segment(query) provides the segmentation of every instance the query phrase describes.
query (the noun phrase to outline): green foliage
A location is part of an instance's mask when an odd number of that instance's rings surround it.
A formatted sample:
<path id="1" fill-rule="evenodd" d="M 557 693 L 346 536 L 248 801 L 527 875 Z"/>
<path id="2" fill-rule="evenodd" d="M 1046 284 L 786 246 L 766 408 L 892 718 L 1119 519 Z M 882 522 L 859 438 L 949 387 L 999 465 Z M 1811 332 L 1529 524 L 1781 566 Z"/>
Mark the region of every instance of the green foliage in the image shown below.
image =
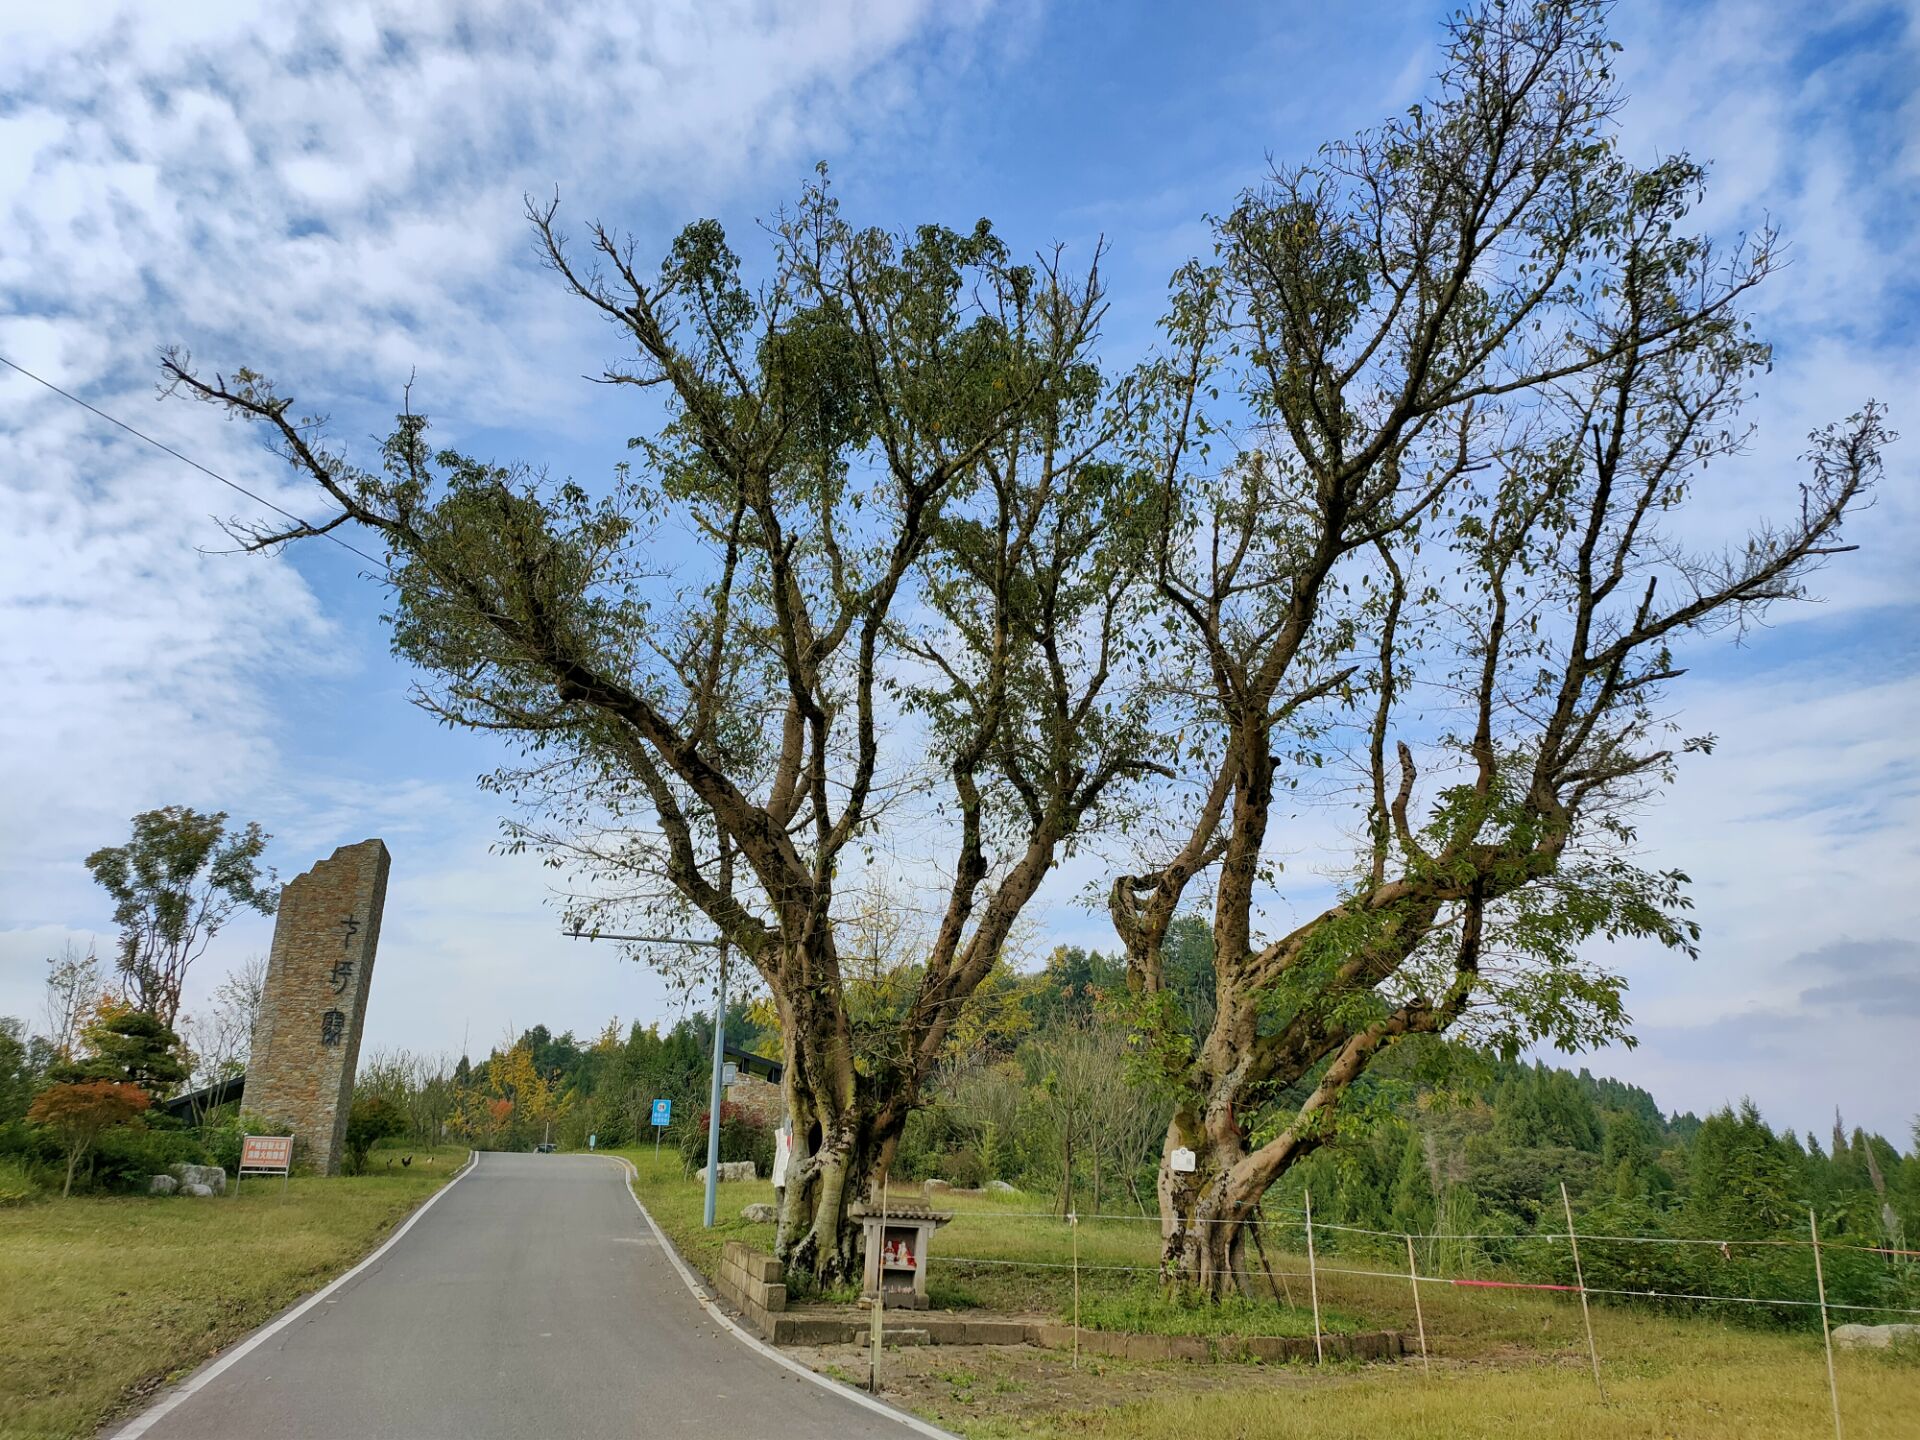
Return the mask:
<path id="1" fill-rule="evenodd" d="M 18 1155 L 0 1153 L 0 1208 L 29 1203 L 42 1197 L 44 1189 L 34 1167 L 30 1166 L 24 1158 Z"/>
<path id="2" fill-rule="evenodd" d="M 758 1175 L 764 1178 L 771 1174 L 774 1152 L 774 1134 L 757 1115 L 731 1102 L 723 1102 L 720 1114 L 719 1139 L 719 1158 L 722 1163 L 753 1161 Z M 702 1108 L 697 1115 L 676 1126 L 678 1150 L 689 1174 L 706 1165 L 710 1109 Z"/>
<path id="3" fill-rule="evenodd" d="M 187 1078 L 189 1069 L 179 1035 L 154 1013 L 108 1006 L 82 1032 L 80 1058 L 53 1067 L 53 1077 L 62 1080 L 114 1080 L 139 1085 L 156 1098 L 164 1097 Z"/>
<path id="4" fill-rule="evenodd" d="M 258 863 L 269 838 L 256 822 L 229 834 L 225 811 L 203 815 L 187 807 L 171 806 L 135 815 L 131 839 L 124 845 L 100 848 L 86 858 L 89 871 L 114 901 L 114 917 L 121 930 L 118 965 L 136 1008 L 158 1014 L 169 1026 L 178 1014 L 182 987 L 188 969 L 236 910 L 245 907 L 270 915 L 278 903 L 273 874 Z"/>
<path id="5" fill-rule="evenodd" d="M 78 1165 L 105 1136 L 135 1120 L 151 1104 L 148 1094 L 135 1084 L 111 1079 L 83 1079 L 55 1083 L 40 1091 L 29 1107 L 26 1119 L 53 1135 L 66 1155 L 62 1195 L 71 1195 Z"/>
<path id="6" fill-rule="evenodd" d="M 103 1133 L 94 1149 L 89 1178 L 90 1187 L 97 1191 L 145 1192 L 152 1175 L 165 1172 L 174 1164 L 216 1164 L 197 1133 L 191 1130 L 162 1128 L 151 1122 L 137 1126 L 123 1126 Z"/>
<path id="7" fill-rule="evenodd" d="M 404 1132 L 407 1124 L 405 1113 L 384 1095 L 354 1100 L 351 1107 L 345 1137 L 350 1173 L 358 1174 L 364 1171 L 367 1155 L 378 1142 Z"/>
<path id="8" fill-rule="evenodd" d="M 24 1022 L 14 1017 L 0 1017 L 0 1125 L 23 1118 L 34 1093 L 40 1086 L 50 1058 L 43 1043 L 29 1035 Z"/>

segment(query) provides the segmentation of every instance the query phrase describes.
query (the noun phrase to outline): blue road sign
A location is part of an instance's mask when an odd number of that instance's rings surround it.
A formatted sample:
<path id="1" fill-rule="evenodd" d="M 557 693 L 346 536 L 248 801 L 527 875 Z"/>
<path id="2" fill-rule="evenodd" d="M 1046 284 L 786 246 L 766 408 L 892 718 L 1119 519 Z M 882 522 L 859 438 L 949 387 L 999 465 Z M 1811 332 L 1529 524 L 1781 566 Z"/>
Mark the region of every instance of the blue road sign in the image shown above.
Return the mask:
<path id="1" fill-rule="evenodd" d="M 652 1111 L 651 1122 L 654 1127 L 661 1128 L 669 1126 L 671 1122 L 671 1107 L 672 1103 L 670 1099 L 655 1099 L 652 1103 Z"/>

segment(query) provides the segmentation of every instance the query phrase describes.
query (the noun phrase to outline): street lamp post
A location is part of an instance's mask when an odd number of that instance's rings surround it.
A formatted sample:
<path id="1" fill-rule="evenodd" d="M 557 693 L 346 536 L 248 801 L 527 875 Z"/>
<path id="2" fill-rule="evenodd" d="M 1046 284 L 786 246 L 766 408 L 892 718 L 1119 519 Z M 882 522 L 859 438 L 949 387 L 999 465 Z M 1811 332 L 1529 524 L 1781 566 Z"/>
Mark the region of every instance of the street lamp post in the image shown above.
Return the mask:
<path id="1" fill-rule="evenodd" d="M 704 1228 L 713 1228 L 716 1216 L 716 1196 L 721 1114 L 723 1099 L 724 1032 L 726 1005 L 726 973 L 727 949 L 723 940 L 719 945 L 719 964 L 714 1023 L 714 1032 L 704 1205 Z"/>
<path id="2" fill-rule="evenodd" d="M 708 1154 L 704 1209 L 704 1226 L 711 1229 L 715 1223 L 720 1117 L 722 1105 L 727 946 L 725 941 L 651 935 L 625 935 L 588 932 L 577 924 L 568 934 L 571 938 L 676 945 L 699 948 L 713 948 L 719 950 L 719 971 L 716 996 L 708 1132 Z"/>

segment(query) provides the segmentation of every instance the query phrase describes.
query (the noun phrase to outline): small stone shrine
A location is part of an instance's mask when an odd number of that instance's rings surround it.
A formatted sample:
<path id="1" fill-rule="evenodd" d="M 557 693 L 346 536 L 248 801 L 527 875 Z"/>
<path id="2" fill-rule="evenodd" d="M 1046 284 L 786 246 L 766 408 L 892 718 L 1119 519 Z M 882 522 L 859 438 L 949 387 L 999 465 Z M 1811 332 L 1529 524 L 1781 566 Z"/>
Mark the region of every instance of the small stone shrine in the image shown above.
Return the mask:
<path id="1" fill-rule="evenodd" d="M 856 1205 L 848 1213 L 862 1223 L 864 1248 L 863 1299 L 880 1298 L 887 1308 L 928 1309 L 926 1279 L 931 1236 L 954 1217 L 951 1212 L 937 1211 L 906 1201 L 883 1212 Z"/>
<path id="2" fill-rule="evenodd" d="M 390 865 L 390 855 L 381 839 L 371 839 L 341 848 L 283 887 L 260 1013 L 253 1036 L 244 1092 L 244 1110 L 293 1135 L 296 1164 L 322 1174 L 338 1175 L 354 1085 L 365 1007 L 377 948 Z"/>

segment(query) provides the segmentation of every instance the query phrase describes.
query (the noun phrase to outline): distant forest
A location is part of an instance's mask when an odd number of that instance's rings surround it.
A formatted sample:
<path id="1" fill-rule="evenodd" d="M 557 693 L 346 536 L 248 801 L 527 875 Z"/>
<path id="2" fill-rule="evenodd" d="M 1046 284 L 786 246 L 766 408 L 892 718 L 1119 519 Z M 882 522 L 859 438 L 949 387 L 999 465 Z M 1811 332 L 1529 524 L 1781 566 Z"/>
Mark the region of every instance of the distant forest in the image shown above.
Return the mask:
<path id="1" fill-rule="evenodd" d="M 1433 1040 L 1403 1047 L 1348 1096 L 1338 1138 L 1291 1172 L 1266 1198 L 1264 1226 L 1279 1248 L 1298 1249 L 1302 1191 L 1311 1189 L 1316 1221 L 1339 1227 L 1320 1241 L 1331 1252 L 1405 1256 L 1403 1234 L 1415 1236 L 1423 1268 L 1435 1273 L 1513 1273 L 1572 1279 L 1565 1244 L 1536 1238 L 1564 1234 L 1563 1183 L 1582 1235 L 1640 1237 L 1668 1243 L 1582 1242 L 1590 1286 L 1623 1291 L 1725 1296 L 1727 1312 L 1806 1324 L 1806 1308 L 1746 1301 L 1812 1296 L 1811 1252 L 1801 1246 L 1817 1213 L 1835 1300 L 1862 1305 L 1920 1305 L 1910 1237 L 1920 1237 L 1920 1154 L 1845 1123 L 1838 1112 L 1828 1135 L 1776 1132 L 1750 1103 L 1702 1116 L 1668 1111 L 1636 1085 Z M 1128 1038 L 1102 1001 L 1125 984 L 1121 964 L 1096 952 L 1062 946 L 1036 973 L 1001 972 L 977 995 L 925 1107 L 915 1112 L 891 1166 L 895 1180 L 941 1179 L 965 1188 L 1000 1180 L 1035 1194 L 1059 1212 L 1151 1214 L 1167 1109 L 1130 1062 Z M 536 1026 L 484 1059 L 444 1072 L 444 1124 L 481 1144 L 528 1145 L 549 1133 L 566 1146 L 648 1144 L 651 1100 L 672 1099 L 674 1123 L 662 1142 L 703 1163 L 712 1020 L 701 1016 L 664 1029 L 636 1024 L 585 1039 Z M 1196 1035 L 1212 1020 L 1206 926 L 1186 921 L 1168 945 L 1168 967 Z M 420 1092 L 420 1062 L 388 1054 L 363 1067 L 362 1093 L 386 1093 L 402 1108 Z M 729 1043 L 777 1059 L 782 1045 L 765 1006 L 740 1003 L 728 1015 Z M 727 1108 L 722 1158 L 768 1161 L 772 1140 L 755 1117 Z M 911 975 L 892 974 L 863 997 L 876 1032 L 911 989 Z M 1272 1112 L 1289 1114 L 1299 1096 L 1274 1095 Z M 1257 1133 L 1264 1110 L 1243 1122 Z"/>

